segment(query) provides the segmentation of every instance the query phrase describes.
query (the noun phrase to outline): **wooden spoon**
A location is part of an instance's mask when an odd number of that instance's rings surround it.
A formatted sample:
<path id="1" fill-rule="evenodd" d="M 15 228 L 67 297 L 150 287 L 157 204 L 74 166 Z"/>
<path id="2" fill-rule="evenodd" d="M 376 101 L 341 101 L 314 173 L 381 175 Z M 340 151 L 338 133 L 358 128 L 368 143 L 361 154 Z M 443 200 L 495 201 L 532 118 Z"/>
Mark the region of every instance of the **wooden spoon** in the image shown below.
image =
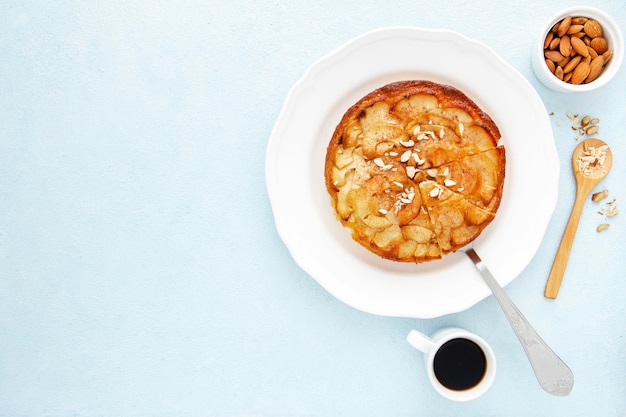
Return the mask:
<path id="1" fill-rule="evenodd" d="M 576 183 L 576 194 L 573 208 L 558 249 L 545 289 L 544 296 L 552 299 L 556 298 L 561 284 L 585 201 L 590 192 L 608 173 L 612 165 L 612 152 L 606 143 L 596 138 L 591 138 L 583 141 L 575 148 L 572 158 L 572 165 Z"/>

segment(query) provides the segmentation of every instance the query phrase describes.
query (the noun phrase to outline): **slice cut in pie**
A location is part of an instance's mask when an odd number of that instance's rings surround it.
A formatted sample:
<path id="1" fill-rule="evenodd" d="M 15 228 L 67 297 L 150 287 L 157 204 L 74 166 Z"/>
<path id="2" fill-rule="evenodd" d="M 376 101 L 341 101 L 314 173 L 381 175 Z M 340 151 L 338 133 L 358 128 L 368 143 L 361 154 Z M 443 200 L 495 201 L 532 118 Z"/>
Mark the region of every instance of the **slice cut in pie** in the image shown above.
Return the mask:
<path id="1" fill-rule="evenodd" d="M 474 240 L 494 218 L 495 214 L 485 210 L 473 204 L 462 195 L 432 181 L 425 181 L 420 183 L 420 191 L 436 235 L 440 251 L 444 254 L 457 250 Z"/>

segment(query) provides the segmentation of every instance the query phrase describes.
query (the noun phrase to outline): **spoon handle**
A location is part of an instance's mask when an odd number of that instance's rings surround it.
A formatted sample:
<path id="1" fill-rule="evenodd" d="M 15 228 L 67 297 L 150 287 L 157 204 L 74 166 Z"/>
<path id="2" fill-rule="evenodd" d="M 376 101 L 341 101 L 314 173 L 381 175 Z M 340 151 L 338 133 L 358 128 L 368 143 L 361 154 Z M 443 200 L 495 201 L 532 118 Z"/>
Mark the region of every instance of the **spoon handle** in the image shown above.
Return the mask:
<path id="1" fill-rule="evenodd" d="M 482 275 L 501 307 L 514 332 L 520 341 L 536 376 L 542 388 L 547 392 L 554 395 L 565 396 L 571 392 L 574 378 L 571 370 L 551 349 L 541 338 L 503 290 L 473 248 L 465 250 L 467 254 Z"/>
<path id="2" fill-rule="evenodd" d="M 544 292 L 546 298 L 556 299 L 559 290 L 562 282 L 575 236 L 581 216 L 585 200 L 588 194 L 588 190 L 582 190 L 577 192 L 573 208 L 566 226 L 549 275 Z"/>

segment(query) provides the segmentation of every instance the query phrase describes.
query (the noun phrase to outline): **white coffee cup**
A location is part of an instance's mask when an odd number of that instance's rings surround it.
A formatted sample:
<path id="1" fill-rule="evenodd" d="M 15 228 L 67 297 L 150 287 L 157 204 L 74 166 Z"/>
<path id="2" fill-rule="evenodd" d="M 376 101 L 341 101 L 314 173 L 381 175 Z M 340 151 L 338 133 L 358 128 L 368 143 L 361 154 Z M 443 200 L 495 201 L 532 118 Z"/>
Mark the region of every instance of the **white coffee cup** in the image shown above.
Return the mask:
<path id="1" fill-rule="evenodd" d="M 492 384 L 496 374 L 496 360 L 493 351 L 484 339 L 462 328 L 443 328 L 429 337 L 415 330 L 411 331 L 407 337 L 407 341 L 414 347 L 424 353 L 427 375 L 432 386 L 444 397 L 456 401 L 467 401 L 475 399 L 484 394 Z"/>

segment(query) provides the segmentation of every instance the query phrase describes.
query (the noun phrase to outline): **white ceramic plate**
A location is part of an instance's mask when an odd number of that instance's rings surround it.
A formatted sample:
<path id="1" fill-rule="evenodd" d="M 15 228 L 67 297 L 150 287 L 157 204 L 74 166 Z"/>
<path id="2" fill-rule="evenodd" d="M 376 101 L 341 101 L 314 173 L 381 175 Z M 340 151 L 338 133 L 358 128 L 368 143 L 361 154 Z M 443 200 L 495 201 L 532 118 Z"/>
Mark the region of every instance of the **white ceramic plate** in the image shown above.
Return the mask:
<path id="1" fill-rule="evenodd" d="M 431 318 L 467 309 L 490 294 L 474 266 L 463 253 L 453 253 L 438 261 L 421 264 L 399 263 L 383 259 L 367 251 L 351 239 L 349 232 L 336 219 L 325 187 L 323 170 L 326 148 L 334 129 L 346 110 L 365 94 L 389 82 L 408 79 L 425 79 L 454 86 L 464 92 L 489 114 L 499 127 L 507 154 L 507 163 L 503 199 L 496 218 L 473 245 L 502 286 L 508 284 L 526 267 L 538 249 L 556 204 L 558 189 L 559 163 L 547 112 L 538 95 L 524 77 L 486 46 L 454 32 L 401 27 L 377 30 L 360 36 L 313 64 L 289 93 L 270 137 L 266 158 L 266 182 L 278 232 L 296 262 L 328 291 L 342 301 L 358 309 L 374 314 L 404 317 Z"/>

